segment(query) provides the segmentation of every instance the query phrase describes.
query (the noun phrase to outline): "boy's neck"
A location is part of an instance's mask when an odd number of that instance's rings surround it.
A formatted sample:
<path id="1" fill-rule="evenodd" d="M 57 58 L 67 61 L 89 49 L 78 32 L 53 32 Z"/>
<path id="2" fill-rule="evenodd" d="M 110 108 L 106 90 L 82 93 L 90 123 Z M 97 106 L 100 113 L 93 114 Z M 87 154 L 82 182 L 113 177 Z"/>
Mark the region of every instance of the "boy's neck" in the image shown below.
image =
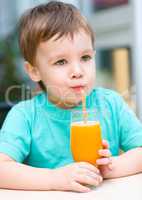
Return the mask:
<path id="1" fill-rule="evenodd" d="M 48 100 L 53 104 L 60 108 L 65 109 L 70 109 L 77 106 L 81 103 L 81 101 L 77 103 L 74 103 L 64 102 L 56 98 L 49 96 L 48 95 Z"/>

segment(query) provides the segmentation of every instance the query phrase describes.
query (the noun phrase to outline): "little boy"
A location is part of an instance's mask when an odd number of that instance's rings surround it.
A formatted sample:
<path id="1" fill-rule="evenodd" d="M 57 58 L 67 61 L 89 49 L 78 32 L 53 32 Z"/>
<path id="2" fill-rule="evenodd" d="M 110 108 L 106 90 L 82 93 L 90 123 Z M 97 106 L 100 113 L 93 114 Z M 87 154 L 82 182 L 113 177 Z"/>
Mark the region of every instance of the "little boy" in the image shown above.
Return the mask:
<path id="1" fill-rule="evenodd" d="M 127 106 L 119 95 L 112 91 L 101 88 L 97 88 L 93 89 L 95 80 L 94 43 L 94 37 L 93 32 L 86 20 L 73 5 L 53 1 L 47 4 L 40 5 L 25 12 L 20 21 L 20 32 L 19 41 L 21 50 L 25 60 L 25 68 L 30 78 L 35 82 L 39 83 L 43 91 L 30 100 L 24 101 L 13 107 L 6 118 L 0 133 L 0 188 L 32 190 L 69 190 L 83 192 L 90 191 L 89 185 L 97 186 L 101 183 L 103 178 L 110 178 L 131 175 L 142 171 L 142 126 L 134 114 Z M 81 90 L 84 90 L 87 95 L 86 99 L 87 109 L 95 109 L 99 113 L 103 140 L 103 149 L 99 151 L 101 158 L 97 160 L 98 168 L 86 162 L 74 162 L 72 156 L 70 149 L 70 118 L 72 110 L 78 110 L 82 108 L 81 100 L 82 96 Z M 119 156 L 119 149 L 121 149 L 125 152 Z"/>

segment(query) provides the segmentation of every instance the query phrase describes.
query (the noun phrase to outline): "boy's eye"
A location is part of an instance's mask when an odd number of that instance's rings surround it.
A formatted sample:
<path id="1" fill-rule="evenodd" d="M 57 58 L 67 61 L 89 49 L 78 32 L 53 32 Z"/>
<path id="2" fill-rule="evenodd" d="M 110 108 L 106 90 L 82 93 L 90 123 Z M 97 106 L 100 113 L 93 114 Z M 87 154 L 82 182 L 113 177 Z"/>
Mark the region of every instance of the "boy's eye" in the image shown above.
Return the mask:
<path id="1" fill-rule="evenodd" d="M 93 57 L 89 55 L 85 55 L 81 57 L 81 60 L 86 61 L 93 59 L 91 58 Z"/>
<path id="2" fill-rule="evenodd" d="M 58 60 L 55 64 L 56 65 L 64 65 L 68 62 L 64 59 L 60 59 L 62 60 Z"/>

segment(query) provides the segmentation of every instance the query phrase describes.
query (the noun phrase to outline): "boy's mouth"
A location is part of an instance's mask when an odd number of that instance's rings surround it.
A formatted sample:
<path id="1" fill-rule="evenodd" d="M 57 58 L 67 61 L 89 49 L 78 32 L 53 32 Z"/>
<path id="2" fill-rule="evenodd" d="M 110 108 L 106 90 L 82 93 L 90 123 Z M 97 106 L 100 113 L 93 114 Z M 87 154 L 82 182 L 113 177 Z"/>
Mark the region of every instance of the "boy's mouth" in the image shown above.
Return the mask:
<path id="1" fill-rule="evenodd" d="M 78 93 L 82 92 L 83 89 L 84 91 L 85 86 L 78 85 L 76 86 L 70 88 L 72 88 L 74 92 L 80 92 Z"/>

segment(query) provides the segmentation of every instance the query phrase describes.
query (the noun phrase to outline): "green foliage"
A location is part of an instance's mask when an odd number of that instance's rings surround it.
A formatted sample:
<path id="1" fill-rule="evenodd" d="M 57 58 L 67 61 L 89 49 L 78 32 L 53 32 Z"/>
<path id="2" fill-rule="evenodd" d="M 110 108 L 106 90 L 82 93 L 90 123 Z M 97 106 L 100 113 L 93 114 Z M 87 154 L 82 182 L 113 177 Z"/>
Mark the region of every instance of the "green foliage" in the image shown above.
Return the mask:
<path id="1" fill-rule="evenodd" d="M 1 40 L 0 41 L 0 101 L 4 101 L 4 96 L 7 89 L 9 87 L 13 85 L 17 85 L 21 84 L 22 80 L 19 77 L 16 72 L 17 67 L 16 64 L 17 59 L 20 58 L 20 54 L 18 46 L 17 34 L 15 30 L 12 34 L 8 35 L 5 39 Z"/>

